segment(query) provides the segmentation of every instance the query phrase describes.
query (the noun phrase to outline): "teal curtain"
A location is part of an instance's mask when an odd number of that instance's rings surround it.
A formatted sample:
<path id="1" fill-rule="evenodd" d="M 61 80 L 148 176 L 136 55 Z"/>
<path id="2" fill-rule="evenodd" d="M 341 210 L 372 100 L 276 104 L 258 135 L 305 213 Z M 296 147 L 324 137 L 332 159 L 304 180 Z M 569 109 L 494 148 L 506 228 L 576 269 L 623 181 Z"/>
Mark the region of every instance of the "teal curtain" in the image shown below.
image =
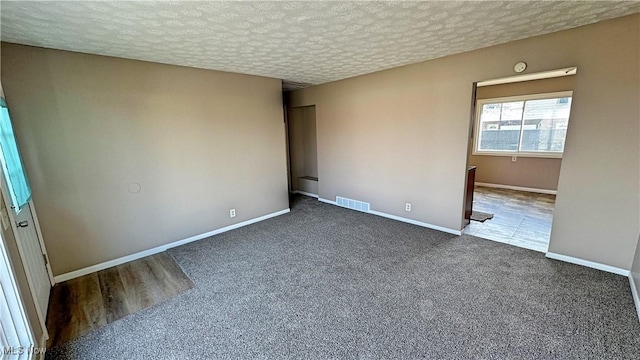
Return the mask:
<path id="1" fill-rule="evenodd" d="M 6 102 L 4 98 L 0 98 L 0 149 L 1 153 L 0 159 L 13 206 L 17 212 L 22 207 L 31 199 L 31 191 L 20 156 L 12 125 Z"/>

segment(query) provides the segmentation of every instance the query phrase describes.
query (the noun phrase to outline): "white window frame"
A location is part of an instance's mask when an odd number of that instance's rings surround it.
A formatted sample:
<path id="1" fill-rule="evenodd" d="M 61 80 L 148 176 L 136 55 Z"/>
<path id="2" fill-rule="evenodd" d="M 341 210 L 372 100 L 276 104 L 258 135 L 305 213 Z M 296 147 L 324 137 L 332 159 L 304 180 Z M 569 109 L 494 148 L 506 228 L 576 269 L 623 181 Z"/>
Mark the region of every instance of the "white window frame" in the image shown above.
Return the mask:
<path id="1" fill-rule="evenodd" d="M 510 156 L 525 157 L 548 158 L 562 158 L 564 152 L 530 152 L 506 150 L 502 151 L 498 150 L 492 150 L 486 151 L 478 150 L 478 143 L 480 131 L 480 125 L 482 109 L 485 104 L 499 103 L 520 101 L 537 100 L 557 98 L 571 97 L 573 102 L 573 91 L 561 91 L 563 92 L 542 93 L 517 96 L 495 98 L 479 99 L 476 102 L 476 110 L 474 124 L 475 129 L 473 143 L 472 155 L 491 156 Z M 521 132 L 519 142 L 522 138 L 523 124 L 521 124 Z"/>

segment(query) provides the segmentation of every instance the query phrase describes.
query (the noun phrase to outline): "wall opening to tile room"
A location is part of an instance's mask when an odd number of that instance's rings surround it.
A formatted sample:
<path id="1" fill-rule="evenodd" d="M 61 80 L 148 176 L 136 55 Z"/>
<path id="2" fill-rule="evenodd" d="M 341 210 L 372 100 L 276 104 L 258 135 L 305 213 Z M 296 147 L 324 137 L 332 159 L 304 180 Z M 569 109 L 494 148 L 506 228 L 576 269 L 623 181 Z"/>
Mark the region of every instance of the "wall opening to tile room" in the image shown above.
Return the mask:
<path id="1" fill-rule="evenodd" d="M 479 82 L 475 93 L 468 161 L 471 182 L 467 194 L 467 208 L 464 233 L 487 239 L 543 252 L 548 250 L 560 170 L 570 116 L 576 68 L 572 67 L 540 73 L 520 75 L 505 78 Z"/>

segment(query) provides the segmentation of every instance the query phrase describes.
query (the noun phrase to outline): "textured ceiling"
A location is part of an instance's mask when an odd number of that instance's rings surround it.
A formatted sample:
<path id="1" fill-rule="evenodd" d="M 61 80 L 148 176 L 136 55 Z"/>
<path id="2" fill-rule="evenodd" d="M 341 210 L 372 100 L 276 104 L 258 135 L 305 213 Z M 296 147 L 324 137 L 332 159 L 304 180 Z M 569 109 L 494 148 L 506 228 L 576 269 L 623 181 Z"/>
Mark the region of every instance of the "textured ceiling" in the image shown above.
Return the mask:
<path id="1" fill-rule="evenodd" d="M 488 1 L 370 2 L 324 1 L 296 2 L 278 1 L 242 2 L 74 1 L 16 2 L 1 1 L 1 39 L 8 42 L 202 68 L 266 76 L 283 79 L 289 88 L 318 84 L 426 60 L 639 12 L 640 1 L 590 1 L 500 2 Z"/>

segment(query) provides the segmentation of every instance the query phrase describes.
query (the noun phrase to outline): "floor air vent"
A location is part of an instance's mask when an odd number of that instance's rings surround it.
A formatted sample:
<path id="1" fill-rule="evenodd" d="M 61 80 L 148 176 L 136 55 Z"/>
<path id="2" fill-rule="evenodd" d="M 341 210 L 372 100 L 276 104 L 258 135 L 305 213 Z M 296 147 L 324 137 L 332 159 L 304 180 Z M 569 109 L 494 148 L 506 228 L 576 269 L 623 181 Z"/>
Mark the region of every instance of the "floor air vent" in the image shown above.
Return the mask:
<path id="1" fill-rule="evenodd" d="M 359 211 L 365 212 L 369 212 L 370 210 L 370 204 L 365 202 L 355 200 L 342 197 L 336 196 L 336 204 L 340 206 Z"/>

